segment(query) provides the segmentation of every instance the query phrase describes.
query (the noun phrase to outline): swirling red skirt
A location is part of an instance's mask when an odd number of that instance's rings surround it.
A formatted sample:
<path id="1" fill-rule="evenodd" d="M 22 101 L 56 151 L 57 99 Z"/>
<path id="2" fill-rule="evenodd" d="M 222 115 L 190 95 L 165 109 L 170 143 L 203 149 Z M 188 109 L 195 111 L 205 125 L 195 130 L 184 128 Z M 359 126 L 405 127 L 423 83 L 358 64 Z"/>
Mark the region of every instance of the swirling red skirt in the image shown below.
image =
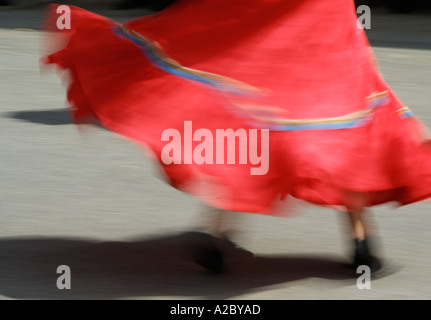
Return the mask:
<path id="1" fill-rule="evenodd" d="M 358 27 L 353 1 L 287 0 L 210 0 L 206 1 L 184 0 L 157 14 L 145 16 L 120 24 L 108 18 L 71 6 L 70 30 L 65 22 L 67 11 L 57 10 L 57 6 L 51 5 L 44 23 L 44 63 L 52 64 L 69 71 L 68 99 L 73 117 L 78 123 L 87 117 L 95 117 L 108 129 L 140 144 L 151 150 L 171 186 L 195 195 L 208 205 L 228 210 L 269 214 L 275 214 L 279 202 L 289 196 L 323 206 L 343 206 L 354 200 L 357 193 L 363 194 L 369 206 L 393 201 L 401 205 L 423 200 L 431 196 L 431 150 L 427 142 L 427 129 L 395 95 L 379 74 L 372 51 L 363 30 Z"/>

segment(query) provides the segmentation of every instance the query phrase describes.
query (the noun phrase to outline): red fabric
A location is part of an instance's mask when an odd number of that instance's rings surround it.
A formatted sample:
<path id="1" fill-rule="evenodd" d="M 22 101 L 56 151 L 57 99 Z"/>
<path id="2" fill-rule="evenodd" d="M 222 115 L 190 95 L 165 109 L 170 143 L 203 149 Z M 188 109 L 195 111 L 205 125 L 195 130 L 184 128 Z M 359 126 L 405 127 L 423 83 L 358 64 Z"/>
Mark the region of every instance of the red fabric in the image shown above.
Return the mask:
<path id="1" fill-rule="evenodd" d="M 231 101 L 224 95 L 196 82 L 168 73 L 153 65 L 136 45 L 112 31 L 117 23 L 104 17 L 72 6 L 71 30 L 56 31 L 56 6 L 50 6 L 45 23 L 46 30 L 51 31 L 42 43 L 45 52 L 44 63 L 57 65 L 70 71 L 68 98 L 77 123 L 87 116 L 95 116 L 107 128 L 127 138 L 147 146 L 159 162 L 172 186 L 197 196 L 209 205 L 230 210 L 273 214 L 276 201 L 288 194 L 319 205 L 343 205 L 350 200 L 349 191 L 366 192 L 369 206 L 394 200 L 403 205 L 431 197 L 431 152 L 418 128 L 419 120 L 413 117 L 403 119 L 397 112 L 403 106 L 376 70 L 374 58 L 364 32 L 357 27 L 353 1 L 339 0 L 184 0 L 157 14 L 128 21 L 125 26 L 153 41 L 170 57 L 183 66 L 233 79 L 262 90 L 268 95 L 265 104 L 286 110 L 289 119 L 309 119 L 339 117 L 367 108 L 367 97 L 374 93 L 387 91 L 390 99 L 373 110 L 371 120 L 364 126 L 347 129 L 269 132 L 269 169 L 266 175 L 250 175 L 251 164 L 163 164 L 160 155 L 167 142 L 161 141 L 162 131 L 175 128 L 184 135 L 184 121 L 192 121 L 193 129 L 206 128 L 216 136 L 216 129 L 253 129 L 248 120 L 231 112 Z"/>

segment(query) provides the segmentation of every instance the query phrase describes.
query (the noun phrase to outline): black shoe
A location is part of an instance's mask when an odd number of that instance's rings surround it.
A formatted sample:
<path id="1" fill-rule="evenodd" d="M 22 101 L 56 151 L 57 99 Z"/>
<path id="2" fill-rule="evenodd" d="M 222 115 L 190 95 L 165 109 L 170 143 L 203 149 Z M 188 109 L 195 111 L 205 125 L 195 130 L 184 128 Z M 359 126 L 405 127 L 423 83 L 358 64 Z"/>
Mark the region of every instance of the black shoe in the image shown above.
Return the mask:
<path id="1" fill-rule="evenodd" d="M 222 250 L 220 249 L 220 245 L 216 244 L 222 240 L 213 236 L 208 234 L 202 234 L 196 233 L 195 238 L 190 248 L 191 250 L 191 257 L 194 262 L 198 265 L 204 268 L 208 271 L 213 274 L 218 274 L 224 272 L 224 259 Z"/>
<path id="2" fill-rule="evenodd" d="M 201 249 L 193 255 L 193 261 L 200 266 L 204 268 L 210 272 L 214 274 L 219 274 L 223 272 L 224 262 L 223 255 L 221 251 L 215 247 L 210 247 Z"/>
<path id="3" fill-rule="evenodd" d="M 382 264 L 379 259 L 372 254 L 370 248 L 370 243 L 369 239 L 354 239 L 354 250 L 352 266 L 353 268 L 357 269 L 359 266 L 364 265 L 368 266 L 372 273 L 382 268 Z"/>

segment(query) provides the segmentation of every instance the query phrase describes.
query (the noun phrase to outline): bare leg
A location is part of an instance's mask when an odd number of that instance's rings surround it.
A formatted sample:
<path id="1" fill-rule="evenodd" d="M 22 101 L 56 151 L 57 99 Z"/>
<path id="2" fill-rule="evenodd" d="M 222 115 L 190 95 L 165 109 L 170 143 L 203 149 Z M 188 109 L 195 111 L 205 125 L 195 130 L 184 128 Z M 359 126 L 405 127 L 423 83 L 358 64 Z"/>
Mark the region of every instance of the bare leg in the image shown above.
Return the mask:
<path id="1" fill-rule="evenodd" d="M 357 211 L 353 212 L 348 210 L 348 214 L 351 226 L 353 239 L 357 239 L 364 240 L 366 236 L 367 233 L 366 228 L 363 217 L 364 212 L 362 211 Z"/>
<path id="2" fill-rule="evenodd" d="M 376 257 L 375 258 L 372 252 L 373 248 L 372 238 L 374 238 L 375 228 L 373 224 L 371 224 L 367 216 L 366 203 L 366 195 L 363 193 L 349 192 L 346 203 L 346 210 L 348 214 L 354 246 L 353 261 L 352 266 L 357 267 L 360 265 L 367 265 L 372 269 L 377 269 L 381 267 L 380 263 Z"/>
<path id="3" fill-rule="evenodd" d="M 205 212 L 205 219 L 203 228 L 204 228 L 206 232 L 216 237 L 220 236 L 222 232 L 222 222 L 224 214 L 224 210 L 212 207 L 206 207 Z"/>
<path id="4" fill-rule="evenodd" d="M 351 231 L 353 239 L 358 239 L 363 240 L 371 233 L 373 228 L 367 220 L 366 217 L 367 211 L 366 207 L 367 207 L 366 193 L 347 191 L 346 194 L 346 203 L 345 207 L 348 214 L 351 228 Z"/>
<path id="5" fill-rule="evenodd" d="M 229 238 L 239 233 L 239 225 L 238 221 L 240 218 L 238 212 L 232 212 L 212 207 L 207 207 L 206 211 L 207 215 L 206 219 L 204 222 L 204 228 L 207 232 L 215 237 L 220 238 Z"/>

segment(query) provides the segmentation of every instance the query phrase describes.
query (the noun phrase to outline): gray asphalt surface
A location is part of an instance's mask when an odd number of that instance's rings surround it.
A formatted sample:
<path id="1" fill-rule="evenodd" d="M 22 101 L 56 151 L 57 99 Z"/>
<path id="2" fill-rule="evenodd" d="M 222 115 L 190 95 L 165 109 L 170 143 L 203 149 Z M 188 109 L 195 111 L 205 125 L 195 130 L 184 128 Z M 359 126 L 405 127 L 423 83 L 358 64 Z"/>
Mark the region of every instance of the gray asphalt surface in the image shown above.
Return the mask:
<path id="1" fill-rule="evenodd" d="M 373 213 L 380 235 L 380 253 L 388 265 L 372 282 L 370 290 L 358 290 L 355 274 L 344 266 L 349 248 L 348 236 L 343 213 L 299 203 L 294 210 L 299 214 L 289 218 L 235 213 L 235 226 L 241 226 L 241 232 L 234 239 L 241 248 L 227 247 L 227 273 L 216 276 L 208 275 L 191 261 L 189 250 L 203 239 L 199 229 L 208 215 L 197 200 L 168 186 L 155 165 L 140 148 L 108 131 L 89 125 L 80 130 L 72 124 L 65 110 L 65 90 L 55 73 L 41 74 L 39 68 L 39 31 L 15 28 L 38 28 L 42 12 L 38 8 L 23 10 L 0 10 L 0 299 L 11 299 L 284 299 L 431 299 L 431 203 L 420 203 L 396 209 L 389 205 L 374 207 Z M 372 29 L 367 31 L 385 78 L 399 96 L 427 125 L 431 127 L 431 16 L 425 15 L 399 16 L 378 12 L 373 14 Z M 72 273 L 72 290 L 58 290 L 56 268 L 61 265 L 69 265 Z M 142 14 L 140 10 L 116 12 L 99 11 L 118 20 L 125 20 Z"/>

